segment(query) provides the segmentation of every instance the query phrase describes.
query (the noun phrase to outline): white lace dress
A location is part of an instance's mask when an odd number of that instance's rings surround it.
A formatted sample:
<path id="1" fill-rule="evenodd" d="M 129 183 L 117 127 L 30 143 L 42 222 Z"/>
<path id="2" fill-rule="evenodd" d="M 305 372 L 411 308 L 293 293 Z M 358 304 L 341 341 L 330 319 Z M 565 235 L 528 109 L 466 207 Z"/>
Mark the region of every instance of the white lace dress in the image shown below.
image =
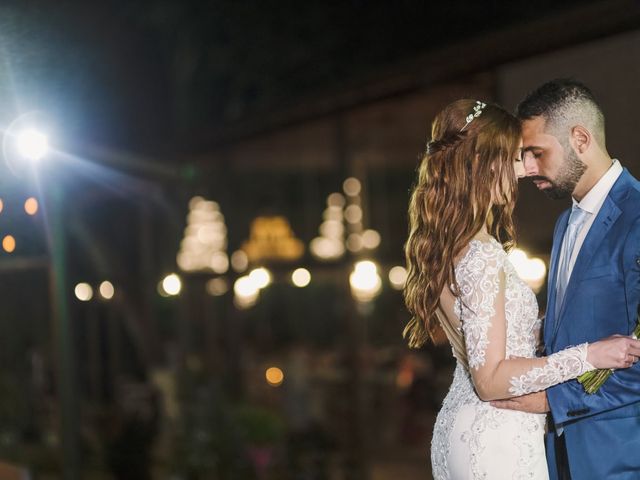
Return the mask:
<path id="1" fill-rule="evenodd" d="M 435 480 L 453 480 L 548 479 L 543 439 L 545 415 L 497 409 L 488 404 L 489 400 L 516 396 L 543 390 L 553 385 L 572 379 L 593 368 L 586 360 L 587 344 L 571 347 L 547 357 L 536 358 L 537 341 L 540 324 L 536 299 L 532 291 L 517 275 L 500 243 L 493 239 L 486 242 L 471 240 L 468 251 L 454 269 L 461 293 L 453 308 L 461 326 L 457 331 L 463 336 L 468 367 L 458 359 L 452 384 L 437 418 L 433 434 L 431 454 L 433 476 Z"/>

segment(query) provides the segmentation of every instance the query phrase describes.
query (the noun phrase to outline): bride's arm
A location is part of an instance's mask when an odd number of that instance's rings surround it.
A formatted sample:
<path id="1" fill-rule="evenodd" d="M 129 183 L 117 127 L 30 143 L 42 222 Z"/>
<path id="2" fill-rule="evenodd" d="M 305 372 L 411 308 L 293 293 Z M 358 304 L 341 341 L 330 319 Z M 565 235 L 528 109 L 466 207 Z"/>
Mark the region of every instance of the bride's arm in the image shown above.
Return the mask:
<path id="1" fill-rule="evenodd" d="M 507 261 L 504 252 L 486 246 L 468 263 L 465 275 L 460 280 L 461 321 L 465 339 L 469 367 L 476 390 L 480 398 L 486 401 L 522 395 L 542 390 L 574 378 L 594 368 L 612 368 L 630 365 L 622 363 L 622 351 L 626 357 L 628 339 L 621 337 L 594 343 L 590 346 L 586 343 L 565 349 L 546 357 L 530 358 L 506 358 L 506 346 L 507 326 L 505 310 L 505 277 L 503 263 Z M 523 337 L 522 342 L 531 341 Z"/>

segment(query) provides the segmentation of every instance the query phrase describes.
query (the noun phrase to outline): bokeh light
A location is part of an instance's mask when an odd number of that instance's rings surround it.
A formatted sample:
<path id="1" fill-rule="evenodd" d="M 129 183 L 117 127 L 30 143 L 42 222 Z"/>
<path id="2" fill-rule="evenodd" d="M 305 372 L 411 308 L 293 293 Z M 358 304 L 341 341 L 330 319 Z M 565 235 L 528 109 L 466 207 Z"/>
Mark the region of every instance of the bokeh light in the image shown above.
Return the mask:
<path id="1" fill-rule="evenodd" d="M 266 287 L 271 283 L 272 279 L 271 273 L 265 267 L 261 267 L 255 269 L 250 272 L 249 277 L 254 284 L 258 289 L 262 289 Z"/>
<path id="2" fill-rule="evenodd" d="M 356 205 L 349 205 L 345 210 L 344 214 L 345 218 L 348 222 L 352 224 L 359 223 L 362 219 L 363 214 L 360 206 Z"/>
<path id="3" fill-rule="evenodd" d="M 16 242 L 15 238 L 11 235 L 7 235 L 3 238 L 2 242 L 2 246 L 6 253 L 12 253 L 15 251 L 16 247 Z"/>
<path id="4" fill-rule="evenodd" d="M 33 197 L 29 197 L 25 202 L 24 206 L 25 212 L 29 215 L 35 215 L 38 211 L 39 206 L 38 203 L 37 199 Z"/>
<path id="5" fill-rule="evenodd" d="M 174 296 L 178 295 L 181 291 L 182 287 L 182 283 L 180 278 L 177 274 L 173 273 L 166 276 L 162 281 L 162 288 L 165 293 L 169 296 Z"/>
<path id="6" fill-rule="evenodd" d="M 370 301 L 380 293 L 382 285 L 381 279 L 378 273 L 376 264 L 370 260 L 365 260 L 356 263 L 354 269 L 350 275 L 349 280 L 351 287 L 352 294 L 356 300 L 363 302 Z"/>
<path id="7" fill-rule="evenodd" d="M 376 230 L 368 229 L 363 232 L 362 237 L 362 243 L 364 248 L 369 249 L 373 249 L 377 248 L 380 244 L 381 240 L 380 234 Z"/>
<path id="8" fill-rule="evenodd" d="M 284 378 L 284 373 L 280 368 L 276 367 L 271 367 L 266 370 L 265 375 L 266 380 L 269 385 L 273 387 L 277 387 L 283 384 Z"/>
<path id="9" fill-rule="evenodd" d="M 356 196 L 360 193 L 361 189 L 361 184 L 359 180 L 353 177 L 350 177 L 345 180 L 343 184 L 343 190 L 347 195 L 352 197 Z"/>
<path id="10" fill-rule="evenodd" d="M 345 206 L 346 202 L 346 201 L 345 197 L 341 194 L 336 192 L 329 195 L 327 199 L 327 204 L 330 208 L 333 207 L 337 207 L 337 208 L 341 209 Z"/>
<path id="11" fill-rule="evenodd" d="M 346 245 L 348 250 L 352 252 L 358 252 L 362 250 L 363 246 L 363 239 L 361 234 L 357 233 L 351 233 L 347 238 Z"/>
<path id="12" fill-rule="evenodd" d="M 241 309 L 245 309 L 254 306 L 259 297 L 260 288 L 257 285 L 248 275 L 238 278 L 234 284 L 234 302 L 237 307 Z"/>
<path id="13" fill-rule="evenodd" d="M 221 296 L 227 293 L 229 287 L 226 279 L 222 278 L 215 278 L 208 281 L 206 285 L 206 289 L 209 294 L 213 296 Z"/>
<path id="14" fill-rule="evenodd" d="M 231 256 L 231 265 L 234 271 L 239 272 L 244 272 L 248 268 L 249 262 L 247 254 L 242 250 L 236 250 Z"/>
<path id="15" fill-rule="evenodd" d="M 327 238 L 321 236 L 313 239 L 310 244 L 311 253 L 320 260 L 331 260 L 336 259 L 343 255 L 345 250 L 344 244 L 345 243 L 337 239 Z"/>
<path id="16" fill-rule="evenodd" d="M 291 278 L 294 285 L 301 288 L 308 286 L 311 280 L 311 274 L 307 269 L 303 268 L 297 268 L 292 274 Z"/>
<path id="17" fill-rule="evenodd" d="M 229 259 L 225 252 L 217 252 L 211 255 L 211 267 L 214 272 L 219 274 L 223 274 L 227 272 L 229 268 Z"/>
<path id="18" fill-rule="evenodd" d="M 90 301 L 93 297 L 93 290 L 91 286 L 87 283 L 78 283 L 75 287 L 74 292 L 77 299 L 81 301 L 86 302 Z"/>
<path id="19" fill-rule="evenodd" d="M 99 292 L 102 298 L 106 300 L 108 300 L 112 299 L 115 293 L 115 289 L 112 283 L 108 281 L 103 281 L 99 286 Z"/>
<path id="20" fill-rule="evenodd" d="M 388 276 L 390 283 L 392 287 L 397 290 L 401 290 L 404 286 L 407 278 L 407 271 L 405 267 L 401 266 L 395 266 L 390 269 Z"/>

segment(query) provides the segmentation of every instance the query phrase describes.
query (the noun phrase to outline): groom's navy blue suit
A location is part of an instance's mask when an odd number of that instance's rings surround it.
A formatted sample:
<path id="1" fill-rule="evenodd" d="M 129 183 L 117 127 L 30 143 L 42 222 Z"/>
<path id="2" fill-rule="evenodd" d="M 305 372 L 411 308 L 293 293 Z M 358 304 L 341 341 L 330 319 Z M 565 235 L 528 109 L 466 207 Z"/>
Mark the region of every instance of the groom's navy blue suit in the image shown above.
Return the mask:
<path id="1" fill-rule="evenodd" d="M 629 335 L 635 328 L 640 297 L 640 184 L 625 168 L 608 194 L 583 243 L 576 260 L 566 291 L 561 311 L 555 316 L 557 271 L 561 247 L 570 212 L 566 210 L 559 218 L 555 226 L 549 281 L 547 310 L 544 329 L 545 354 L 551 354 L 572 345 L 595 341 L 614 334 Z M 546 390 L 554 425 L 564 438 L 569 469 L 573 480 L 640 479 L 640 361 L 630 368 L 617 370 L 594 395 L 587 394 L 575 379 Z M 551 479 L 558 479 L 554 446 L 556 431 L 547 434 L 547 452 Z"/>

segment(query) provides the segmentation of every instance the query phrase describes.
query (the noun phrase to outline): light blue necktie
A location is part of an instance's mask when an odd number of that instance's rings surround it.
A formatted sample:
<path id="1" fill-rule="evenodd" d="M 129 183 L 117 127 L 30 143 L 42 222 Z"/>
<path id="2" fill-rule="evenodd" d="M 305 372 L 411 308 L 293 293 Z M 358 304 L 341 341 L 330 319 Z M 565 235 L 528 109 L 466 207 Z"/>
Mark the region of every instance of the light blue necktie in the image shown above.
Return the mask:
<path id="1" fill-rule="evenodd" d="M 561 249 L 560 263 L 558 267 L 557 290 L 555 309 L 556 319 L 557 319 L 563 303 L 566 290 L 570 275 L 569 266 L 576 240 L 578 235 L 590 213 L 583 210 L 576 204 L 574 204 L 570 215 L 567 229 L 565 233 Z"/>

